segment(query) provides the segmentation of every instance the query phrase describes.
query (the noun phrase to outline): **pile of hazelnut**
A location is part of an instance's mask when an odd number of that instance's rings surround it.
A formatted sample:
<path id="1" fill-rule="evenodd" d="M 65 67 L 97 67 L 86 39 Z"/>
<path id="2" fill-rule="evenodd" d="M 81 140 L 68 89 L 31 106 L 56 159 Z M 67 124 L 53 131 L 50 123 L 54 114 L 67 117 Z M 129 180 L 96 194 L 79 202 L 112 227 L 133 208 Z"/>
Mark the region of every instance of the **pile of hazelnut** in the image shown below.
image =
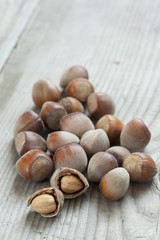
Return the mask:
<path id="1" fill-rule="evenodd" d="M 137 182 L 145 182 L 150 180 L 156 175 L 157 171 L 156 165 L 153 159 L 149 156 L 141 152 L 149 142 L 151 135 L 149 130 L 141 119 L 134 119 L 125 125 L 114 115 L 115 109 L 114 101 L 108 94 L 101 92 L 94 92 L 94 88 L 92 84 L 88 79 L 88 72 L 84 67 L 76 65 L 70 68 L 63 73 L 60 82 L 60 86 L 64 89 L 65 97 L 60 99 L 60 92 L 53 82 L 47 79 L 41 79 L 34 84 L 32 92 L 32 97 L 34 102 L 37 107 L 41 108 L 40 114 L 30 111 L 24 112 L 17 121 L 14 129 L 15 141 L 15 147 L 20 157 L 16 164 L 17 172 L 26 180 L 37 182 L 50 178 L 50 186 L 37 191 L 29 198 L 28 203 L 37 212 L 46 217 L 52 217 L 57 215 L 60 211 L 63 205 L 65 198 L 70 199 L 79 196 L 86 191 L 89 186 L 88 180 L 92 182 L 100 182 L 100 189 L 103 196 L 109 200 L 118 200 L 124 196 L 128 189 L 130 181 Z M 47 128 L 48 133 L 46 140 L 42 137 Z M 88 179 L 81 173 L 87 171 Z"/>

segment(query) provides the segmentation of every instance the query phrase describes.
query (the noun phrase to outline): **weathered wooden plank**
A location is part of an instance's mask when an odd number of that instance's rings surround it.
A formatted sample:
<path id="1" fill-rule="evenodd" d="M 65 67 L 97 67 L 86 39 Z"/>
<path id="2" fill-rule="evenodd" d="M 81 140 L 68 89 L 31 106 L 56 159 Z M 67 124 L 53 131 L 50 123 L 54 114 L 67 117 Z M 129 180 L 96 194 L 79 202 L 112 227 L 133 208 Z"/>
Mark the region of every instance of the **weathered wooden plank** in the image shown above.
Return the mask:
<path id="1" fill-rule="evenodd" d="M 60 215 L 53 219 L 45 219 L 26 208 L 27 199 L 34 191 L 48 185 L 48 181 L 39 184 L 26 182 L 17 175 L 14 165 L 18 157 L 14 149 L 12 130 L 17 117 L 24 111 L 33 107 L 31 96 L 32 83 L 40 77 L 48 75 L 58 84 L 60 76 L 63 70 L 72 65 L 77 64 L 85 65 L 89 71 L 91 80 L 95 86 L 97 91 L 103 91 L 109 93 L 114 98 L 116 105 L 116 115 L 125 122 L 135 117 L 143 118 L 150 128 L 152 133 L 152 140 L 146 150 L 155 159 L 159 172 L 160 156 L 159 115 L 160 103 L 159 98 L 160 84 L 159 80 L 160 72 L 159 63 L 160 51 L 160 43 L 159 25 L 160 19 L 159 10 L 160 4 L 158 0 L 128 1 L 124 0 L 116 1 L 106 0 L 94 1 L 77 0 L 63 1 L 45 0 L 35 14 L 35 18 L 22 35 L 18 45 L 7 63 L 0 76 L 1 101 L 0 110 L 0 135 L 3 140 L 1 144 L 0 159 L 1 174 L 0 179 L 1 206 L 0 223 L 0 237 L 6 239 L 75 239 L 85 239 L 90 240 L 94 239 L 121 240 L 143 239 L 148 240 L 160 238 L 160 230 L 159 219 L 160 207 L 159 203 L 160 199 L 159 190 L 160 190 L 159 175 L 156 176 L 152 182 L 144 184 L 131 184 L 127 195 L 118 202 L 108 202 L 100 195 L 98 184 L 91 184 L 88 193 L 74 200 L 67 200 Z"/>
<path id="2" fill-rule="evenodd" d="M 4 66 L 13 50 L 17 45 L 20 37 L 27 25 L 29 20 L 31 17 L 35 9 L 38 4 L 39 0 L 33 0 L 35 1 L 27 0 L 29 1 L 17 0 L 1 0 L 0 3 L 0 57 L 0 73 Z"/>

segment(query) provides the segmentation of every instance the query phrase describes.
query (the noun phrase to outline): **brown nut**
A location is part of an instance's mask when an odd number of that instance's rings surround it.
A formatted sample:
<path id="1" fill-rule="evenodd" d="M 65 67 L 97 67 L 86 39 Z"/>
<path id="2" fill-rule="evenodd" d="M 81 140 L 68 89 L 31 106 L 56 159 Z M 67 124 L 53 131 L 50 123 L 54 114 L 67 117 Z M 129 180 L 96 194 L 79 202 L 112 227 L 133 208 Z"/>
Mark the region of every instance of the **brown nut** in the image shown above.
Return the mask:
<path id="1" fill-rule="evenodd" d="M 103 176 L 100 183 L 100 189 L 102 194 L 106 199 L 116 201 L 114 200 L 118 200 L 124 196 L 128 189 L 130 181 L 130 178 L 128 172 L 123 168 L 119 167 L 110 171 Z"/>
<path id="2" fill-rule="evenodd" d="M 27 152 L 33 149 L 38 149 L 44 151 L 46 151 L 47 150 L 46 141 L 39 135 L 33 132 L 28 131 L 24 131 L 19 133 L 18 133 L 15 138 L 15 145 L 18 155 L 21 156 L 25 154 Z"/>
<path id="3" fill-rule="evenodd" d="M 59 103 L 64 107 L 67 112 L 67 113 L 78 112 L 83 112 L 84 114 L 84 108 L 81 102 L 76 99 L 77 98 L 70 97 L 66 97 L 62 99 Z"/>
<path id="4" fill-rule="evenodd" d="M 17 161 L 16 165 L 16 169 L 17 171 L 24 179 L 36 182 L 42 181 L 46 179 L 52 174 L 53 170 L 53 163 L 50 157 L 44 152 L 40 150 L 36 150 L 35 148 L 35 150 L 31 150 L 26 153 Z"/>
<path id="5" fill-rule="evenodd" d="M 63 131 L 58 131 L 56 132 L 52 132 L 52 133 L 48 135 L 47 140 L 47 146 L 50 152 L 53 154 L 58 148 L 70 143 L 79 143 L 80 139 L 75 135 L 71 133 Z"/>
<path id="6" fill-rule="evenodd" d="M 89 130 L 93 130 L 94 128 L 94 126 L 91 120 L 84 114 L 79 112 L 74 112 L 76 113 L 71 113 L 63 117 L 60 121 L 60 127 L 62 131 L 65 131 L 70 132 L 74 134 L 79 137 L 81 137 L 85 132 Z"/>
<path id="7" fill-rule="evenodd" d="M 67 96 L 69 96 L 73 97 L 77 99 L 81 102 L 86 102 L 89 95 L 93 92 L 94 92 L 94 88 L 90 81 L 86 80 L 88 79 L 81 78 L 77 78 L 73 80 L 67 85 L 69 86 L 67 86 L 65 91 Z"/>
<path id="8" fill-rule="evenodd" d="M 55 84 L 48 79 L 41 79 L 34 83 L 32 91 L 32 95 L 33 101 L 37 107 L 41 107 L 46 101 L 57 101 L 60 95 L 60 93 L 58 89 Z"/>
<path id="9" fill-rule="evenodd" d="M 108 94 L 100 92 L 96 93 L 91 93 L 88 98 L 87 101 L 87 107 L 89 112 L 92 117 L 98 119 L 105 115 L 106 114 L 114 114 L 115 110 L 115 105 L 113 100 Z"/>
<path id="10" fill-rule="evenodd" d="M 44 217 L 55 217 L 61 210 L 63 206 L 64 202 L 64 198 L 63 194 L 59 189 L 51 187 L 47 187 L 49 188 L 44 188 L 39 190 L 32 194 L 28 201 L 28 206 L 31 205 L 32 209 L 37 212 L 41 214 Z"/>
<path id="11" fill-rule="evenodd" d="M 83 67 L 78 65 L 74 65 L 76 66 L 73 66 L 65 71 L 62 76 L 60 82 L 60 86 L 63 88 L 65 88 L 73 79 L 78 78 L 83 78 L 88 79 L 88 71 Z"/>
<path id="12" fill-rule="evenodd" d="M 43 120 L 46 127 L 50 130 L 59 130 L 60 126 L 59 123 L 60 119 L 67 114 L 66 110 L 58 103 L 49 101 L 43 104 L 40 115 L 42 119 Z"/>
<path id="13" fill-rule="evenodd" d="M 121 167 L 124 160 L 130 153 L 129 150 L 121 146 L 114 146 L 110 148 L 105 152 L 107 152 L 113 155 L 116 159 L 118 163 L 119 167 Z"/>
<path id="14" fill-rule="evenodd" d="M 157 169 L 154 160 L 148 155 L 144 153 L 135 152 L 137 153 L 135 153 L 130 154 L 128 157 L 127 156 L 123 162 L 122 166 L 127 170 L 130 175 L 131 181 L 138 182 L 145 182 L 151 180 L 157 173 Z"/>
<path id="15" fill-rule="evenodd" d="M 98 129 L 99 128 L 103 129 L 107 134 L 111 143 L 116 143 L 120 141 L 120 135 L 123 128 L 123 123 L 116 117 L 112 115 L 105 115 L 101 118 L 100 118 L 96 124 L 96 128 Z"/>
<path id="16" fill-rule="evenodd" d="M 121 146 L 125 147 L 131 151 L 131 152 L 140 151 L 144 149 L 149 142 L 151 137 L 151 134 L 149 130 L 143 121 L 143 120 L 137 118 L 133 120 L 132 120 L 126 125 L 124 127 L 121 133 L 120 138 L 120 142 Z"/>
<path id="17" fill-rule="evenodd" d="M 89 186 L 89 184 L 87 180 L 84 176 L 83 174 L 76 170 L 71 168 L 60 168 L 56 170 L 55 171 L 50 179 L 50 183 L 52 187 L 53 186 L 61 190 L 64 195 L 64 198 L 69 199 L 74 198 L 79 196 L 85 192 Z"/>
<path id="18" fill-rule="evenodd" d="M 88 166 L 87 172 L 88 176 L 88 180 L 94 182 L 100 182 L 101 178 L 108 172 L 114 168 L 118 167 L 118 163 L 114 156 L 112 154 L 105 152 L 97 152 L 99 153 L 94 154 L 90 160 Z"/>
<path id="19" fill-rule="evenodd" d="M 109 148 L 110 144 L 109 140 L 107 135 L 103 129 L 93 129 L 95 130 L 90 130 L 84 133 L 81 138 L 80 143 L 81 147 L 82 146 L 86 153 L 88 157 L 89 158 L 95 154 L 96 153 L 101 151 L 105 151 Z"/>
<path id="20" fill-rule="evenodd" d="M 38 114 L 37 114 L 34 112 L 30 110 L 31 111 L 27 111 L 22 114 L 18 119 L 15 125 L 14 130 L 14 135 L 15 135 L 20 132 L 25 131 L 30 131 L 35 132 L 40 134 L 43 133 L 44 129 L 44 126 L 42 121 Z"/>
<path id="21" fill-rule="evenodd" d="M 71 143 L 63 146 L 57 149 L 53 157 L 53 162 L 56 170 L 57 169 L 61 167 L 67 167 L 75 169 L 81 172 L 84 172 L 87 166 L 88 161 L 87 158 L 86 154 L 84 150 L 80 145 L 75 143 Z"/>

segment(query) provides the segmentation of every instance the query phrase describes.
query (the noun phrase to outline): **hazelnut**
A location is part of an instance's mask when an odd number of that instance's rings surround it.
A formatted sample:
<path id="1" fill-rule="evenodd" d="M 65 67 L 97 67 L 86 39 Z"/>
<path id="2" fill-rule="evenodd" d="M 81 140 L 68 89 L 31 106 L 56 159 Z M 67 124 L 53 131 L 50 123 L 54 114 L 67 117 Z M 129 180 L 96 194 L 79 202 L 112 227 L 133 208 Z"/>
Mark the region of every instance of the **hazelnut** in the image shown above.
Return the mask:
<path id="1" fill-rule="evenodd" d="M 50 184 L 55 187 L 62 191 L 64 195 L 64 198 L 69 199 L 74 198 L 79 196 L 85 192 L 89 186 L 89 184 L 87 180 L 84 176 L 83 174 L 76 170 L 71 168 L 60 168 L 56 170 L 55 171 L 50 180 Z"/>
<path id="2" fill-rule="evenodd" d="M 15 138 L 15 146 L 18 154 L 21 156 L 27 152 L 33 149 L 38 149 L 44 151 L 48 150 L 47 149 L 46 143 L 44 139 L 39 135 L 33 132 L 28 131 L 24 131 L 19 133 L 18 133 Z"/>
<path id="3" fill-rule="evenodd" d="M 89 158 L 95 154 L 96 153 L 100 151 L 106 151 L 109 147 L 110 145 L 108 137 L 104 130 L 100 129 L 93 129 L 95 130 L 90 130 L 84 133 L 81 138 L 80 143 L 81 147 L 82 146 L 86 153 Z"/>
<path id="4" fill-rule="evenodd" d="M 63 131 L 71 132 L 72 133 L 79 137 L 81 137 L 85 132 L 89 130 L 93 130 L 94 128 L 94 126 L 91 120 L 84 114 L 79 112 L 74 112 L 76 113 L 71 113 L 63 117 L 60 121 L 60 129 Z"/>
<path id="5" fill-rule="evenodd" d="M 120 141 L 120 135 L 123 128 L 123 123 L 116 117 L 112 115 L 105 115 L 101 118 L 100 118 L 96 124 L 96 128 L 98 129 L 99 128 L 103 129 L 107 134 L 111 143 L 115 143 L 114 144 Z"/>
<path id="6" fill-rule="evenodd" d="M 118 200 L 124 196 L 128 189 L 130 181 L 130 178 L 128 172 L 123 168 L 119 167 L 114 169 L 113 169 L 104 175 L 101 180 L 100 185 L 100 189 L 102 194 L 106 199 L 116 201 L 114 200 Z"/>
<path id="7" fill-rule="evenodd" d="M 53 163 L 50 157 L 44 152 L 40 150 L 34 149 L 35 150 L 31 150 L 26 153 L 17 161 L 16 165 L 16 169 L 17 171 L 24 179 L 36 182 L 38 182 L 46 179 L 52 174 L 53 170 Z"/>
<path id="8" fill-rule="evenodd" d="M 47 187 L 49 188 L 44 188 L 37 191 L 29 198 L 28 202 L 28 206 L 31 205 L 32 209 L 37 212 L 41 214 L 44 217 L 53 217 L 57 215 L 59 213 L 63 206 L 64 202 L 64 198 L 63 194 L 59 189 L 51 187 Z"/>
<path id="9" fill-rule="evenodd" d="M 118 165 L 117 161 L 113 155 L 109 153 L 105 152 L 97 152 L 99 153 L 94 154 L 90 160 L 88 165 L 88 169 L 87 172 L 89 181 L 96 182 L 100 182 L 101 178 L 108 172 L 114 168 L 118 167 Z"/>
<path id="10" fill-rule="evenodd" d="M 124 160 L 122 165 L 128 172 L 132 181 L 137 182 L 145 182 L 151 180 L 157 173 L 157 169 L 154 160 L 148 155 L 144 153 L 141 153 L 137 152 L 131 154 L 127 157 Z"/>
<path id="11" fill-rule="evenodd" d="M 87 103 L 87 107 L 89 112 L 91 116 L 92 117 L 98 119 L 105 115 L 106 114 L 114 114 L 115 110 L 115 105 L 113 100 L 108 94 L 100 92 L 96 93 L 92 93 L 88 96 Z"/>
<path id="12" fill-rule="evenodd" d="M 62 99 L 59 103 L 64 107 L 67 112 L 67 113 L 78 112 L 83 112 L 84 114 L 84 108 L 81 102 L 76 99 L 77 98 L 70 97 L 66 97 Z"/>
<path id="13" fill-rule="evenodd" d="M 33 101 L 37 107 L 41 107 L 46 101 L 57 101 L 60 95 L 60 93 L 58 89 L 55 84 L 48 79 L 41 79 L 34 83 L 32 91 L 32 95 Z"/>
<path id="14" fill-rule="evenodd" d="M 41 117 L 44 122 L 45 126 L 50 130 L 59 130 L 60 126 L 59 127 L 59 122 L 62 117 L 67 114 L 65 109 L 59 103 L 48 101 L 43 104 L 40 114 Z"/>
<path id="15" fill-rule="evenodd" d="M 107 152 L 113 155 L 116 159 L 118 163 L 119 167 L 121 167 L 124 160 L 130 153 L 129 150 L 121 146 L 114 146 L 110 148 L 105 152 Z"/>
<path id="16" fill-rule="evenodd" d="M 62 131 L 58 131 L 56 132 L 52 132 L 52 133 L 48 135 L 47 140 L 47 146 L 50 152 L 53 154 L 58 148 L 70 143 L 79 143 L 80 140 L 79 139 L 77 136 L 69 132 Z"/>
<path id="17" fill-rule="evenodd" d="M 86 102 L 89 95 L 93 92 L 94 92 L 94 88 L 92 84 L 87 79 L 81 78 L 77 78 L 73 80 L 67 85 L 69 86 L 67 86 L 65 91 L 67 96 L 69 96 L 73 97 L 77 99 L 81 102 Z"/>
<path id="18" fill-rule="evenodd" d="M 78 65 L 74 65 L 76 66 L 73 66 L 65 71 L 62 76 L 60 82 L 60 86 L 63 88 L 65 88 L 73 79 L 78 78 L 83 78 L 88 79 L 88 71 L 83 67 Z"/>
<path id="19" fill-rule="evenodd" d="M 22 114 L 18 119 L 15 125 L 14 130 L 14 135 L 15 135 L 20 132 L 25 131 L 30 131 L 35 132 L 41 134 L 44 130 L 44 126 L 42 121 L 38 114 L 37 114 L 34 112 L 30 110 L 31 111 L 27 111 Z"/>
<path id="20" fill-rule="evenodd" d="M 131 152 L 140 151 L 144 149 L 149 142 L 151 137 L 151 134 L 149 130 L 143 121 L 143 120 L 137 118 L 133 120 L 132 120 L 126 125 L 124 127 L 121 133 L 120 138 L 120 142 L 121 146 L 125 147 L 131 151 Z"/>
<path id="21" fill-rule="evenodd" d="M 67 167 L 75 169 L 81 172 L 84 172 L 87 166 L 88 161 L 87 158 L 86 154 L 84 150 L 80 145 L 75 143 L 71 143 L 63 146 L 57 149 L 53 157 L 53 161 L 55 169 L 57 169 L 61 167 Z"/>

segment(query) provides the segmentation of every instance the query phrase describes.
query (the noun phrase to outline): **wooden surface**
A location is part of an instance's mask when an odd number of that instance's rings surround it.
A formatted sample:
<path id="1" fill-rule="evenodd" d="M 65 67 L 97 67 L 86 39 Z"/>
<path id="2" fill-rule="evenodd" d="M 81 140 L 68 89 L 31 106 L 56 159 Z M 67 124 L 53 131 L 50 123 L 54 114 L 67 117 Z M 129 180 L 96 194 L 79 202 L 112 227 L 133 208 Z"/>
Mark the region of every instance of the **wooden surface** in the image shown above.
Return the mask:
<path id="1" fill-rule="evenodd" d="M 45 239 L 49 240 L 54 239 L 76 240 L 80 239 L 93 240 L 122 240 L 143 239 L 147 240 L 160 239 L 160 190 L 159 173 L 152 182 L 144 184 L 131 184 L 127 195 L 118 202 L 109 202 L 102 197 L 99 191 L 98 184 L 91 184 L 87 193 L 77 199 L 66 200 L 62 213 L 52 220 L 43 218 L 27 207 L 27 198 L 36 190 L 49 185 L 48 181 L 41 183 L 31 183 L 24 180 L 16 173 L 15 166 L 18 157 L 14 148 L 13 133 L 13 125 L 20 114 L 29 109 L 35 109 L 31 97 L 32 84 L 41 77 L 50 76 L 57 85 L 63 71 L 72 65 L 79 64 L 86 66 L 90 75 L 90 79 L 94 84 L 96 91 L 100 90 L 109 94 L 114 98 L 116 105 L 116 115 L 125 123 L 136 117 L 142 118 L 149 127 L 152 133 L 152 139 L 145 151 L 151 155 L 156 162 L 159 171 L 160 157 L 160 110 L 160 16 L 159 12 L 160 6 L 160 0 L 121 0 L 117 1 L 109 0 L 71 0 L 65 1 L 45 0 L 0 0 L 0 138 L 0 167 L 1 171 L 0 178 L 0 239 L 7 240 Z"/>

